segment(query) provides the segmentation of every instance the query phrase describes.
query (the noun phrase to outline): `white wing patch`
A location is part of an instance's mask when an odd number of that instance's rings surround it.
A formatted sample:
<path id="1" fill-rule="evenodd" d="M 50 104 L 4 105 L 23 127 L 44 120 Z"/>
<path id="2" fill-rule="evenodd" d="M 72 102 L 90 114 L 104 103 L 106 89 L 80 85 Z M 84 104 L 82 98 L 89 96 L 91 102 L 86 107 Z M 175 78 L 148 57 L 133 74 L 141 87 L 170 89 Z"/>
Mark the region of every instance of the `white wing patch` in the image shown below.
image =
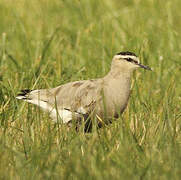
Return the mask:
<path id="1" fill-rule="evenodd" d="M 27 99 L 24 99 L 24 101 L 26 101 L 30 103 L 34 104 L 40 107 L 44 110 L 49 112 L 51 117 L 52 119 L 53 117 L 53 121 L 56 122 L 57 122 L 58 117 L 60 117 L 62 119 L 63 123 L 66 123 L 72 120 L 72 112 L 68 110 L 61 108 L 63 109 L 58 109 L 57 111 L 54 107 L 50 106 L 47 102 L 36 99 L 31 100 Z"/>
<path id="2" fill-rule="evenodd" d="M 86 114 L 87 113 L 85 109 L 83 107 L 79 107 L 77 111 L 78 113 L 82 114 Z"/>
<path id="3" fill-rule="evenodd" d="M 60 109 L 56 110 L 54 107 L 50 112 L 50 116 L 51 116 L 54 122 L 57 122 L 58 117 L 60 117 L 62 119 L 63 123 L 67 123 L 72 120 L 72 112 L 68 110 L 64 109 Z"/>
<path id="4" fill-rule="evenodd" d="M 72 108 L 63 108 L 63 106 L 60 110 L 60 107 L 57 111 L 54 107 L 50 112 L 50 114 L 53 119 L 54 122 L 57 122 L 57 116 L 59 116 L 63 121 L 63 123 L 67 123 L 72 120 L 73 114 L 75 118 L 75 116 L 77 116 L 81 117 L 80 116 L 81 113 L 82 115 L 87 113 L 85 109 L 83 107 L 79 107 L 77 111 L 75 112 L 71 112 L 71 110 L 68 110 Z"/>
<path id="5" fill-rule="evenodd" d="M 51 111 L 49 110 L 53 108 L 49 106 L 51 105 L 46 104 L 48 103 L 47 102 L 36 99 L 31 100 L 33 99 L 24 99 L 24 101 L 34 104 L 40 107 L 46 111 Z"/>

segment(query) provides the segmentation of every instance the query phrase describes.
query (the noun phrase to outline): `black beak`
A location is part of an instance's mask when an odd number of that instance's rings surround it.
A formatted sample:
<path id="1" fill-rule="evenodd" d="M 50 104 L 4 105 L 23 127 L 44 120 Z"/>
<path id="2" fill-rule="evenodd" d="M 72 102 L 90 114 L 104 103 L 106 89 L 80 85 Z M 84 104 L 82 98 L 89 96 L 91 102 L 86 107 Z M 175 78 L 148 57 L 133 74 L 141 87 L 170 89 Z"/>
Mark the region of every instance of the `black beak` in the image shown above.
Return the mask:
<path id="1" fill-rule="evenodd" d="M 147 66 L 140 64 L 136 64 L 142 68 L 144 68 L 144 69 L 152 71 L 152 69 L 148 66 Z"/>

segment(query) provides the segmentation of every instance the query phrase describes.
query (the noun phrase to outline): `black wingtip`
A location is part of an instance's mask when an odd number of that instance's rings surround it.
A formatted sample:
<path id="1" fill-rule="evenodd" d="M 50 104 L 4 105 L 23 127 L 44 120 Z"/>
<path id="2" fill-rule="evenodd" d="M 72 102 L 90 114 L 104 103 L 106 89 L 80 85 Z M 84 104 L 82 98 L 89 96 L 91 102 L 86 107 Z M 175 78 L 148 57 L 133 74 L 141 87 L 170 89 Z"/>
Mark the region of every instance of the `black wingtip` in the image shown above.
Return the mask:
<path id="1" fill-rule="evenodd" d="M 32 91 L 33 90 L 27 89 L 23 89 L 25 90 L 21 90 L 21 92 L 16 96 L 24 96 Z"/>

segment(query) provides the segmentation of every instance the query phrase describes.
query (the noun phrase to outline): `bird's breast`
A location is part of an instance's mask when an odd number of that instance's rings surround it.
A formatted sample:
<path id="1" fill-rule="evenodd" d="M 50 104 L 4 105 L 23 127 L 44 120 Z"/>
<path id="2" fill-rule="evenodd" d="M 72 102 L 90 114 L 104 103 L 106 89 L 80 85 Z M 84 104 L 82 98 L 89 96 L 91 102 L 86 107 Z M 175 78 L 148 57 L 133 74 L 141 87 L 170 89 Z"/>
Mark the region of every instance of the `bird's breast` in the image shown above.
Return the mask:
<path id="1" fill-rule="evenodd" d="M 130 83 L 131 82 L 123 80 L 125 81 L 114 81 L 107 85 L 107 86 L 104 91 L 105 95 L 104 95 L 106 107 L 107 113 L 109 116 L 113 116 L 118 113 L 122 113 L 126 107 L 127 106 L 130 94 Z"/>

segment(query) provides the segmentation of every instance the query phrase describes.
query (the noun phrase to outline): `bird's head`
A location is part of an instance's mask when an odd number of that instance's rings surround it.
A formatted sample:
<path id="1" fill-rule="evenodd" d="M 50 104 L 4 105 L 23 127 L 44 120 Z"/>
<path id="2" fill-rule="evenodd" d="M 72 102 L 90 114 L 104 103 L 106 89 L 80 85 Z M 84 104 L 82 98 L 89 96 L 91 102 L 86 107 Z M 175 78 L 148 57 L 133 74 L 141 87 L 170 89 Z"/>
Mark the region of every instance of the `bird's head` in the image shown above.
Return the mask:
<path id="1" fill-rule="evenodd" d="M 119 52 L 121 53 L 117 53 L 113 58 L 113 64 L 116 66 L 120 67 L 125 70 L 131 70 L 131 71 L 138 68 L 142 68 L 147 70 L 151 70 L 151 68 L 140 63 L 139 59 L 134 53 L 130 52 Z"/>

